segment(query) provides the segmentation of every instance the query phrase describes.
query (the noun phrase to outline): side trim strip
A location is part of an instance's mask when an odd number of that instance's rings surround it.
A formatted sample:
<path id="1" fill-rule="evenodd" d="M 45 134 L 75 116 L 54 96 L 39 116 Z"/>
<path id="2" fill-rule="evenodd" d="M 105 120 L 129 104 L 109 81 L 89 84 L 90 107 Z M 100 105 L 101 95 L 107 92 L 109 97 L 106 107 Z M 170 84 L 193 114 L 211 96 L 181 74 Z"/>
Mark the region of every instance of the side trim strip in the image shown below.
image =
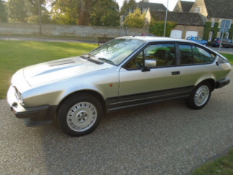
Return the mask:
<path id="1" fill-rule="evenodd" d="M 144 105 L 151 104 L 151 103 L 155 103 L 164 101 L 177 99 L 182 98 L 188 97 L 188 95 L 183 95 L 185 96 L 181 96 L 170 98 L 158 100 L 148 102 L 135 104 L 133 105 L 134 104 L 130 105 L 122 106 L 113 108 L 109 108 L 108 111 L 120 110 L 121 109 L 133 107 Z"/>
<path id="2" fill-rule="evenodd" d="M 123 101 L 119 102 L 119 104 L 129 102 L 142 100 L 155 98 L 158 97 L 163 97 L 173 95 L 177 95 L 178 97 L 178 94 L 186 93 L 190 93 L 190 91 L 185 91 L 183 92 L 177 93 L 173 93 L 169 94 L 161 95 L 150 97 L 138 99 L 126 101 Z M 115 104 L 117 103 L 112 103 Z M 108 104 L 111 105 L 113 104 Z"/>
<path id="3" fill-rule="evenodd" d="M 108 110 L 122 108 L 129 106 L 133 106 L 143 104 L 154 103 L 152 102 L 163 101 L 169 99 L 173 99 L 177 98 L 188 97 L 194 87 L 195 86 L 189 86 L 187 87 L 177 88 L 165 90 L 156 91 L 152 92 L 143 93 L 130 95 L 115 97 L 108 98 L 106 101 L 107 103 L 107 108 Z"/>

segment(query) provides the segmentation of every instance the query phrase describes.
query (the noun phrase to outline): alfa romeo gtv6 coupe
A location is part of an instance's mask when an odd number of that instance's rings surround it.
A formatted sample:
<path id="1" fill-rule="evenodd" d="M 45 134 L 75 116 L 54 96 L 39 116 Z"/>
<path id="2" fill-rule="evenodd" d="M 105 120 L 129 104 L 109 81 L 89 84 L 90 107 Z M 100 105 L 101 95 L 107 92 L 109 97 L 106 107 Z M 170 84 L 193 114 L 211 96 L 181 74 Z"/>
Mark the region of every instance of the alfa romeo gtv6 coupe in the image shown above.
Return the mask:
<path id="1" fill-rule="evenodd" d="M 173 99 L 184 98 L 188 107 L 192 109 L 201 109 L 207 104 L 211 96 L 211 92 L 228 84 L 230 80 L 226 78 L 231 70 L 231 65 L 225 57 L 214 51 L 204 46 L 192 41 L 166 38 L 141 36 L 129 37 L 116 38 L 88 53 L 83 55 L 39 64 L 20 69 L 13 75 L 7 98 L 10 106 L 16 117 L 22 119 L 26 126 L 34 126 L 46 124 L 57 121 L 62 131 L 71 136 L 81 136 L 90 133 L 97 127 L 100 122 L 102 117 L 109 111 L 153 103 Z"/>

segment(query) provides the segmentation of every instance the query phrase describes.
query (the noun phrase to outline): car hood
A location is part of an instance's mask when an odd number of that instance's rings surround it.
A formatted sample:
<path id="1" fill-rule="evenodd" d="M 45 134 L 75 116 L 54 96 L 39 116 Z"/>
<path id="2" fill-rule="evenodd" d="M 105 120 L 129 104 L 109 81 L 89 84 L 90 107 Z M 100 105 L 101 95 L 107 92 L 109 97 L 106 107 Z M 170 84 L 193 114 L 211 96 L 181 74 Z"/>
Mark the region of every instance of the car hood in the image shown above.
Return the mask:
<path id="1" fill-rule="evenodd" d="M 31 86 L 35 86 L 60 80 L 92 72 L 112 68 L 110 67 L 114 66 L 106 63 L 102 64 L 98 64 L 85 59 L 83 59 L 80 57 L 70 57 L 72 58 L 61 59 L 59 60 L 42 63 L 30 66 L 23 69 L 24 76 L 26 80 L 29 84 Z"/>

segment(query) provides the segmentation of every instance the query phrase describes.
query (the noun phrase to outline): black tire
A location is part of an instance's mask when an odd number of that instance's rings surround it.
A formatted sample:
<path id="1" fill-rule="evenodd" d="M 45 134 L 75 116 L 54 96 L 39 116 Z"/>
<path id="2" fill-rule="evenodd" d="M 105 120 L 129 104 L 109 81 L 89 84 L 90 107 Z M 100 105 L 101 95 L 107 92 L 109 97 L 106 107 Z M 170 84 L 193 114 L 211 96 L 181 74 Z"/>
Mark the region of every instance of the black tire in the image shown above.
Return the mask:
<path id="1" fill-rule="evenodd" d="M 204 107 L 208 102 L 211 96 L 211 86 L 208 82 L 204 82 L 202 83 L 201 83 L 195 87 L 189 96 L 185 101 L 188 107 L 192 109 L 200 109 Z M 199 91 L 198 97 L 200 98 L 198 98 L 201 102 L 202 98 L 201 100 L 201 94 L 202 96 L 200 89 L 199 89 L 200 87 L 204 88 L 206 91 L 206 88 L 208 88 L 208 92 L 209 94 L 207 98 L 208 99 L 205 99 L 202 103 L 198 104 L 198 99 L 196 102 L 195 100 L 195 96 L 197 91 Z M 206 93 L 207 94 L 208 93 L 203 92 L 204 94 L 204 98 Z"/>
<path id="2" fill-rule="evenodd" d="M 77 93 L 79 94 L 75 94 L 64 101 L 61 105 L 58 110 L 57 117 L 57 119 L 59 126 L 64 133 L 70 136 L 76 137 L 85 135 L 90 133 L 96 129 L 100 122 L 103 115 L 103 109 L 101 104 L 99 100 L 94 96 L 90 94 L 86 93 Z M 87 129 L 82 131 L 73 130 L 79 128 L 73 128 L 72 130 L 72 127 L 78 127 L 78 126 L 72 123 L 73 121 L 79 124 L 81 123 L 85 123 L 86 121 L 92 119 L 90 118 L 95 118 L 92 123 L 90 123 Z M 72 113 L 70 110 L 71 110 L 76 108 L 77 112 L 73 110 L 73 117 L 71 122 L 71 118 L 68 119 L 68 112 Z M 94 113 L 89 106 L 93 105 L 92 108 L 94 105 Z M 86 118 L 81 120 L 80 122 L 79 114 L 80 116 Z M 85 114 L 85 109 L 87 109 L 87 111 Z M 70 121 L 69 125 L 67 120 L 68 120 Z M 80 105 L 78 106 L 74 106 L 78 104 Z M 87 115 L 91 113 L 91 116 Z M 84 110 L 84 114 L 83 113 Z"/>

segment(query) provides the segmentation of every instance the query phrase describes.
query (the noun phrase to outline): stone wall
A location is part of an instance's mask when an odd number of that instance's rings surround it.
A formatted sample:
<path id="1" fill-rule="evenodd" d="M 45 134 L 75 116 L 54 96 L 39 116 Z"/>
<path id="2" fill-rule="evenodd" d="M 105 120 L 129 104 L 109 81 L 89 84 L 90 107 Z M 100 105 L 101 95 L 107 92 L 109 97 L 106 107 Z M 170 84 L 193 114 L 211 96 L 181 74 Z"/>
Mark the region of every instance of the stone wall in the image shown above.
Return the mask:
<path id="1" fill-rule="evenodd" d="M 125 29 L 120 31 L 120 27 L 108 27 L 96 26 L 66 25 L 61 25 L 43 24 L 42 27 L 42 34 L 45 35 L 54 35 L 54 36 L 58 35 L 63 36 L 72 36 L 93 37 L 114 37 L 123 36 L 127 35 L 127 33 Z M 13 23 L 0 23 L 0 34 L 15 34 L 30 35 L 34 35 L 39 33 L 39 25 L 37 24 L 33 24 Z M 149 33 L 149 29 L 139 28 L 128 28 L 128 35 L 135 35 L 133 34 L 144 33 Z"/>

